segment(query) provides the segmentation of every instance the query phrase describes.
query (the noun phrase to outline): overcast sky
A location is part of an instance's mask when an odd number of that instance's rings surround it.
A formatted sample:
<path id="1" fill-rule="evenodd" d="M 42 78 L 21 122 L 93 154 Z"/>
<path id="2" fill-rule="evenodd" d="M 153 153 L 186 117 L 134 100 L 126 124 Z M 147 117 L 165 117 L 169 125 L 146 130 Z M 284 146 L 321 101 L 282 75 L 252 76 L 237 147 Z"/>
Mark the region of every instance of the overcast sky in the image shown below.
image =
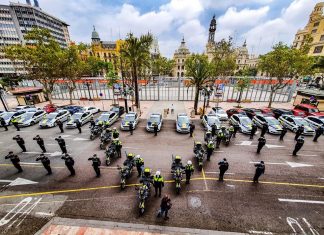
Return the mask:
<path id="1" fill-rule="evenodd" d="M 125 37 L 128 32 L 132 32 L 137 35 L 150 31 L 158 38 L 161 53 L 170 58 L 179 45 L 183 35 L 191 52 L 203 53 L 208 36 L 208 29 L 211 18 L 215 13 L 217 22 L 216 41 L 232 35 L 236 46 L 240 46 L 246 38 L 249 52 L 255 54 L 263 54 L 270 50 L 272 45 L 280 41 L 291 44 L 297 30 L 305 26 L 312 10 L 318 0 L 124 0 L 38 0 L 41 8 L 45 11 L 67 22 L 70 26 L 71 40 L 78 42 L 90 42 L 93 25 L 95 25 L 102 40 L 114 40 Z M 0 0 L 1 4 L 8 4 L 9 0 Z M 17 0 L 10 0 L 16 3 Z M 19 0 L 24 4 L 24 0 Z"/>

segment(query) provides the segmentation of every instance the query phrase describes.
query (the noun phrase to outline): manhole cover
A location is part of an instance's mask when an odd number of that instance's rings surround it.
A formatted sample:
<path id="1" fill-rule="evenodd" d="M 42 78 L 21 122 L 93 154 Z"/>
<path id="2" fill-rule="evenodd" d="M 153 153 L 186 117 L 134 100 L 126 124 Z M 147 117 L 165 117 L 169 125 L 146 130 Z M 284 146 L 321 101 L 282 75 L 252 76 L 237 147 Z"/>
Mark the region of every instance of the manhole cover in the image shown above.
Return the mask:
<path id="1" fill-rule="evenodd" d="M 196 197 L 190 197 L 189 199 L 189 203 L 190 207 L 195 208 L 197 208 L 201 206 L 201 202 L 200 198 Z"/>

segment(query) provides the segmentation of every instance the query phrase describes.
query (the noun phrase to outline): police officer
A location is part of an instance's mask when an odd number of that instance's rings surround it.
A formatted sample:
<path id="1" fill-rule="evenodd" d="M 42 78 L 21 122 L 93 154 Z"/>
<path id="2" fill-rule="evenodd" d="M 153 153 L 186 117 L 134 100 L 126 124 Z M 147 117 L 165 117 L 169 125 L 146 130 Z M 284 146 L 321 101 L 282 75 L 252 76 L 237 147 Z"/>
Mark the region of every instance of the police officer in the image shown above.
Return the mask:
<path id="1" fill-rule="evenodd" d="M 184 169 L 185 169 L 183 166 L 181 159 L 182 159 L 181 156 L 177 155 L 177 157 L 176 155 L 172 163 L 171 170 L 173 171 L 177 169 L 177 168 Z"/>
<path id="2" fill-rule="evenodd" d="M 192 173 L 193 175 L 194 170 L 194 166 L 193 166 L 191 161 L 189 160 L 188 159 L 187 165 L 185 167 L 186 180 L 186 184 L 190 184 L 190 180 Z"/>
<path id="3" fill-rule="evenodd" d="M 219 148 L 221 142 L 224 136 L 224 133 L 221 131 L 219 131 L 216 138 L 216 148 Z"/>
<path id="4" fill-rule="evenodd" d="M 233 127 L 234 129 L 232 137 L 235 138 L 236 138 L 236 134 L 239 130 L 239 125 L 238 124 L 234 124 Z"/>
<path id="5" fill-rule="evenodd" d="M 138 155 L 135 157 L 135 164 L 137 169 L 138 175 L 138 177 L 141 177 L 144 166 L 144 159 L 140 157 L 142 156 Z"/>
<path id="6" fill-rule="evenodd" d="M 263 148 L 266 143 L 266 141 L 265 137 L 263 137 L 261 136 L 258 140 L 257 154 L 258 152 L 259 154 L 262 148 Z"/>
<path id="7" fill-rule="evenodd" d="M 157 194 L 160 198 L 161 196 L 161 191 L 163 186 L 164 188 L 164 180 L 162 176 L 161 175 L 160 171 L 156 171 L 156 173 L 153 178 L 153 185 L 155 189 L 155 197 L 157 197 Z"/>
<path id="8" fill-rule="evenodd" d="M 0 122 L 1 126 L 6 130 L 4 131 L 8 131 L 8 130 L 5 120 L 1 117 L 0 118 Z"/>
<path id="9" fill-rule="evenodd" d="M 300 125 L 302 126 L 299 126 L 296 132 L 295 139 L 296 142 L 297 140 L 300 136 L 301 136 L 304 131 L 304 125 Z"/>
<path id="10" fill-rule="evenodd" d="M 76 122 L 75 120 L 76 126 L 79 131 L 79 133 L 82 133 L 81 126 L 82 126 L 80 120 L 76 120 Z"/>
<path id="11" fill-rule="evenodd" d="M 55 139 L 58 143 L 61 149 L 63 154 L 66 154 L 67 153 L 65 141 L 60 135 L 59 137 Z"/>
<path id="12" fill-rule="evenodd" d="M 21 135 L 18 135 L 12 138 L 14 139 L 12 140 L 16 140 L 17 144 L 20 146 L 24 153 L 25 152 L 27 151 L 25 146 L 25 142 L 23 138 L 21 137 L 19 136 Z"/>
<path id="13" fill-rule="evenodd" d="M 134 126 L 133 128 L 133 122 L 130 122 L 129 125 L 130 134 L 133 135 L 133 130 Z"/>
<path id="14" fill-rule="evenodd" d="M 265 137 L 263 136 L 268 132 L 269 128 L 268 123 L 265 122 L 262 127 L 261 133 L 261 137 Z"/>
<path id="15" fill-rule="evenodd" d="M 211 127 L 212 127 L 211 134 L 212 132 L 212 137 L 214 137 L 216 135 L 217 127 L 215 123 L 213 123 Z"/>
<path id="16" fill-rule="evenodd" d="M 119 138 L 119 133 L 117 129 L 116 128 L 115 126 L 113 129 L 112 135 L 113 139 L 115 139 Z"/>
<path id="17" fill-rule="evenodd" d="M 122 156 L 121 157 L 122 142 L 118 139 L 116 139 L 114 143 L 115 143 L 117 155 L 120 159 Z"/>
<path id="18" fill-rule="evenodd" d="M 154 131 L 154 135 L 157 136 L 158 130 L 158 126 L 156 122 L 155 121 L 153 125 Z"/>
<path id="19" fill-rule="evenodd" d="M 282 128 L 282 131 L 280 135 L 280 139 L 278 140 L 283 141 L 284 137 L 285 136 L 287 132 L 287 129 L 284 125 Z"/>
<path id="20" fill-rule="evenodd" d="M 4 159 L 10 159 L 15 168 L 18 169 L 18 173 L 24 172 L 23 171 L 21 167 L 19 161 L 20 163 L 20 160 L 18 156 L 11 151 L 10 151 L 8 155 L 4 157 L 6 158 Z"/>
<path id="21" fill-rule="evenodd" d="M 143 172 L 142 176 L 140 180 L 140 183 L 142 183 L 147 186 L 150 187 L 150 184 L 153 183 L 153 176 L 151 176 L 151 169 L 149 168 L 145 168 Z"/>
<path id="22" fill-rule="evenodd" d="M 223 159 L 223 160 L 218 163 L 220 172 L 219 175 L 219 181 L 223 181 L 224 175 L 225 173 L 228 169 L 229 165 L 226 158 Z"/>
<path id="23" fill-rule="evenodd" d="M 256 170 L 253 180 L 254 183 L 258 183 L 258 180 L 261 175 L 265 173 L 265 166 L 264 161 L 260 161 L 260 163 L 256 164 L 255 163 Z"/>
<path id="24" fill-rule="evenodd" d="M 36 161 L 39 161 L 39 159 L 42 163 L 44 167 L 47 170 L 48 174 L 46 175 L 51 175 L 52 173 L 52 171 L 50 165 L 50 159 L 42 153 L 41 155 L 36 158 Z"/>
<path id="25" fill-rule="evenodd" d="M 250 140 L 252 140 L 257 130 L 257 126 L 253 121 L 251 130 L 250 135 Z"/>
<path id="26" fill-rule="evenodd" d="M 100 177 L 100 170 L 99 166 L 101 165 L 101 161 L 97 156 L 97 154 L 94 154 L 93 157 L 87 159 L 90 161 L 92 161 L 92 165 L 96 174 L 96 177 Z"/>
<path id="27" fill-rule="evenodd" d="M 324 132 L 324 124 L 321 125 L 323 126 L 319 126 L 316 130 L 315 135 L 313 141 L 316 142 L 317 142 L 317 140 Z"/>
<path id="28" fill-rule="evenodd" d="M 189 127 L 190 133 L 190 137 L 193 137 L 194 129 L 195 131 L 195 126 L 193 122 L 190 122 Z"/>
<path id="29" fill-rule="evenodd" d="M 232 135 L 235 139 L 234 132 L 234 128 L 231 124 L 229 128 L 228 127 L 228 131 L 231 139 Z"/>
<path id="30" fill-rule="evenodd" d="M 56 120 L 56 124 L 57 124 L 62 134 L 63 133 L 64 133 L 63 127 L 63 123 L 59 120 Z"/>
<path id="31" fill-rule="evenodd" d="M 44 141 L 38 134 L 37 136 L 32 139 L 35 140 L 36 140 L 38 145 L 39 145 L 41 149 L 43 152 L 44 154 L 46 151 L 46 147 L 45 149 Z"/>
<path id="32" fill-rule="evenodd" d="M 18 121 L 15 117 L 12 121 L 11 119 L 11 122 L 18 132 L 19 130 L 20 132 L 19 123 L 18 125 Z"/>
<path id="33" fill-rule="evenodd" d="M 304 138 L 305 137 L 302 136 L 298 137 L 293 153 L 293 156 L 296 156 L 298 151 L 301 149 L 304 144 Z"/>
<path id="34" fill-rule="evenodd" d="M 95 127 L 95 122 L 93 118 L 91 118 L 90 121 L 90 127 L 91 129 Z"/>
<path id="35" fill-rule="evenodd" d="M 65 160 L 65 164 L 70 172 L 71 173 L 70 176 L 74 176 L 75 175 L 75 171 L 73 165 L 74 167 L 74 160 L 69 154 L 65 153 L 66 154 L 62 157 L 60 158 L 64 160 Z"/>
<path id="36" fill-rule="evenodd" d="M 210 158 L 213 153 L 213 152 L 215 148 L 213 141 L 209 141 L 207 145 L 207 161 L 210 161 Z"/>

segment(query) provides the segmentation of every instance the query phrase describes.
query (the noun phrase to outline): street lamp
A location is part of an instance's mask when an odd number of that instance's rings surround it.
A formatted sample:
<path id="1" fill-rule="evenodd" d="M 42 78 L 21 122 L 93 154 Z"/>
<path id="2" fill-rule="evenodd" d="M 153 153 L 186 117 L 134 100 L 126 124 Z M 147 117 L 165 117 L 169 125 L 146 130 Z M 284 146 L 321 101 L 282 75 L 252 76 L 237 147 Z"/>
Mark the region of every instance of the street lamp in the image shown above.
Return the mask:
<path id="1" fill-rule="evenodd" d="M 89 86 L 90 87 L 89 81 L 87 80 L 86 79 L 86 83 L 85 83 L 87 87 L 89 96 L 89 101 L 91 101 L 92 100 L 90 90 Z"/>
<path id="2" fill-rule="evenodd" d="M 128 113 L 128 109 L 127 96 L 127 92 L 124 78 L 123 63 L 121 56 L 120 58 L 121 74 L 122 81 L 123 87 L 123 91 L 125 106 L 126 113 Z"/>

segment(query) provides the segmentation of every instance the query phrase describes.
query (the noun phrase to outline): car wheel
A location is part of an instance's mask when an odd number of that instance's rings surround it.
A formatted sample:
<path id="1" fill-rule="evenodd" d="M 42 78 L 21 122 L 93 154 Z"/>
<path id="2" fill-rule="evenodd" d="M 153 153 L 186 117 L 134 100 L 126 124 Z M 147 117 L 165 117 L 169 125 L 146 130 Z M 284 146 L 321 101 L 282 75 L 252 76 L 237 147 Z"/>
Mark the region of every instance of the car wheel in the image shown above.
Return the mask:
<path id="1" fill-rule="evenodd" d="M 36 124 L 35 123 L 33 120 L 31 123 L 32 126 Z"/>
<path id="2" fill-rule="evenodd" d="M 297 131 L 297 129 L 295 128 L 293 128 L 293 132 L 296 133 Z"/>

